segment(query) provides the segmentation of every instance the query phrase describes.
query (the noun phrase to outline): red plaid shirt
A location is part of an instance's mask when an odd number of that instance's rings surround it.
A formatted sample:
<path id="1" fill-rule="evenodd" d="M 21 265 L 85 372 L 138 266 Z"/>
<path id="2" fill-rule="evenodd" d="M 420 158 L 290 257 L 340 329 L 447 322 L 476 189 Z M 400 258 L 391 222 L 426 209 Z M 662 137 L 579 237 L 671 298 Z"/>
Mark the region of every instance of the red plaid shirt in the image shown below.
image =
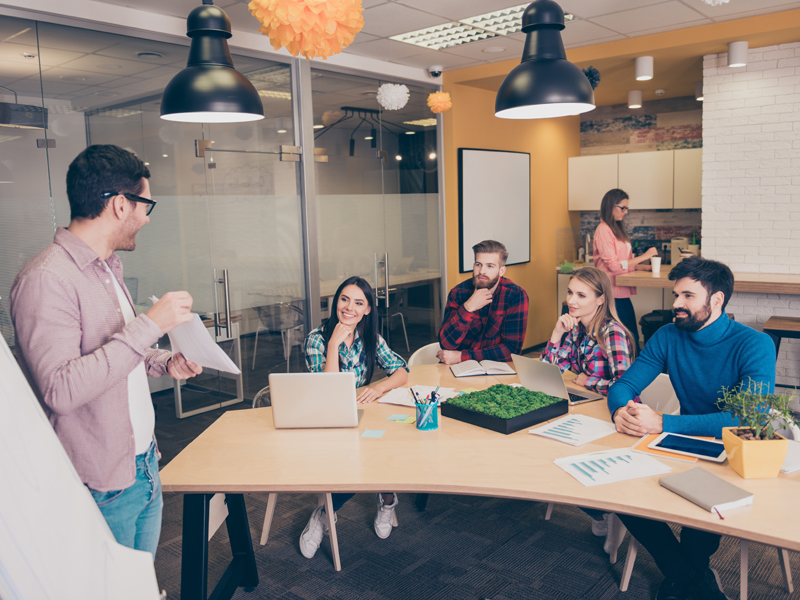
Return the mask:
<path id="1" fill-rule="evenodd" d="M 615 321 L 610 321 L 600 330 L 607 352 L 603 351 L 598 343 L 590 337 L 582 322 L 562 338 L 560 345 L 555 345 L 548 341 L 547 345 L 540 358 L 541 361 L 558 365 L 562 373 L 569 369 L 577 374 L 585 373 L 588 377 L 584 387 L 606 396 L 611 385 L 618 380 L 631 365 L 631 346 L 621 325 Z"/>
<path id="2" fill-rule="evenodd" d="M 450 291 L 439 336 L 440 346 L 446 350 L 461 350 L 461 360 L 480 360 L 511 361 L 511 354 L 521 354 L 527 325 L 528 297 L 523 289 L 506 278 L 501 278 L 490 304 L 473 313 L 466 310 L 463 305 L 474 293 L 473 281 L 471 277 L 455 287 Z"/>
<path id="3" fill-rule="evenodd" d="M 160 328 L 146 315 L 141 315 L 126 325 L 113 284 L 103 262 L 91 248 L 65 228 L 59 226 L 53 243 L 26 264 L 15 280 L 10 295 L 12 317 L 16 333 L 16 349 L 19 364 L 83 482 L 96 491 L 112 491 L 128 488 L 133 484 L 136 470 L 135 447 L 128 403 L 128 374 L 144 359 L 147 374 L 154 377 L 164 375 L 171 352 L 149 348 L 162 336 Z M 121 260 L 113 252 L 106 262 L 133 306 L 123 281 Z"/>

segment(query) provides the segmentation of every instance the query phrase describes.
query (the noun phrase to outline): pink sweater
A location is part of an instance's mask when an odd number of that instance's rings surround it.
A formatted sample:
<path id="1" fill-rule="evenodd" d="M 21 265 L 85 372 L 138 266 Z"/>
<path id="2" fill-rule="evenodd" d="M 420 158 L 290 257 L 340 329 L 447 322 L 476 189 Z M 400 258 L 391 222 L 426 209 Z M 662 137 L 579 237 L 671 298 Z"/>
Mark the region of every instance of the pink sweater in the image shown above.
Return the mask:
<path id="1" fill-rule="evenodd" d="M 627 261 L 633 258 L 632 250 L 627 243 L 616 238 L 610 227 L 602 221 L 595 231 L 593 246 L 593 253 L 594 263 L 596 267 L 606 272 L 610 277 L 615 298 L 629 298 L 636 293 L 636 287 L 616 286 L 616 275 L 634 271 L 636 267 L 627 265 Z"/>

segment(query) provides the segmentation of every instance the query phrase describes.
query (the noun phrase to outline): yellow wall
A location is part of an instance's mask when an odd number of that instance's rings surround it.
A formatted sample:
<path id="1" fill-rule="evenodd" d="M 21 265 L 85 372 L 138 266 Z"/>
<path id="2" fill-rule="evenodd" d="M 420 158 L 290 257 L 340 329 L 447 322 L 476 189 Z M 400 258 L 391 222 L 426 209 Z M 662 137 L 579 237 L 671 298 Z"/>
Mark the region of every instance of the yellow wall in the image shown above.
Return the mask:
<path id="1" fill-rule="evenodd" d="M 447 285 L 451 288 L 472 275 L 459 273 L 458 200 L 458 147 L 525 152 L 531 153 L 531 263 L 508 267 L 506 276 L 526 290 L 530 299 L 527 333 L 524 348 L 545 342 L 554 327 L 556 301 L 556 229 L 573 226 L 567 207 L 567 157 L 580 155 L 580 117 L 538 120 L 507 120 L 494 117 L 495 92 L 449 82 L 445 73 L 444 90 L 452 94 L 453 108 L 444 115 L 447 266 Z M 493 211 L 492 198 L 486 198 L 486 211 Z"/>

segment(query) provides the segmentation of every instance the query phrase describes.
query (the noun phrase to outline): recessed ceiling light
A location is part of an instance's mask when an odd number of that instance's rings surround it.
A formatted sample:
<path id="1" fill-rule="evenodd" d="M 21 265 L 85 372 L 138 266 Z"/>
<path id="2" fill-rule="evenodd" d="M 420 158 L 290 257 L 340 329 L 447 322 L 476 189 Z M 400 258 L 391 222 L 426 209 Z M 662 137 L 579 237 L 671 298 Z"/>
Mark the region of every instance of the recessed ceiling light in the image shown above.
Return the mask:
<path id="1" fill-rule="evenodd" d="M 96 92 L 94 95 L 101 97 L 115 97 L 119 95 L 117 92 L 107 91 L 103 91 L 99 92 Z"/>
<path id="2" fill-rule="evenodd" d="M 164 158 L 167 158 L 168 156 L 168 154 L 162 154 L 163 159 Z"/>
<path id="3" fill-rule="evenodd" d="M 87 81 L 87 78 L 82 76 L 63 75 L 58 78 L 64 81 L 71 82 L 83 82 Z"/>
<path id="4" fill-rule="evenodd" d="M 483 53 L 487 53 L 491 54 L 496 53 L 501 53 L 506 51 L 507 49 L 503 47 L 495 46 L 491 47 L 489 47 L 482 50 Z"/>
<path id="5" fill-rule="evenodd" d="M 372 136 L 365 136 L 364 140 L 371 140 L 375 138 Z"/>
<path id="6" fill-rule="evenodd" d="M 400 155 L 396 155 L 395 158 L 397 161 L 401 161 L 402 160 L 402 156 Z"/>
<path id="7" fill-rule="evenodd" d="M 148 162 L 144 162 L 145 167 L 146 166 L 148 166 L 151 164 Z"/>
<path id="8" fill-rule="evenodd" d="M 437 119 L 434 117 L 430 118 L 415 120 L 403 122 L 404 124 L 409 125 L 413 125 L 425 127 L 437 126 Z"/>
<path id="9" fill-rule="evenodd" d="M 110 70 L 115 70 L 123 68 L 121 67 L 123 66 L 117 64 L 111 63 L 103 63 L 101 64 L 97 64 L 96 67 L 98 68 Z"/>
<path id="10" fill-rule="evenodd" d="M 317 125 L 313 125 L 312 129 L 321 129 L 325 127 L 324 125 L 318 124 Z"/>
<path id="11" fill-rule="evenodd" d="M 27 59 L 33 59 L 37 57 L 37 55 L 33 53 L 28 52 L 24 52 L 20 54 L 22 55 L 21 56 Z"/>
<path id="12" fill-rule="evenodd" d="M 281 134 L 283 133 L 287 133 L 287 130 L 285 129 L 281 129 L 277 130 L 277 133 Z"/>
<path id="13" fill-rule="evenodd" d="M 258 95 L 263 97 L 272 98 L 282 99 L 287 100 L 291 100 L 292 97 L 290 92 L 286 92 L 271 90 L 258 90 Z"/>
<path id="14" fill-rule="evenodd" d="M 405 134 L 408 135 L 413 135 L 417 132 L 411 131 L 406 131 Z"/>
<path id="15" fill-rule="evenodd" d="M 375 90 L 371 90 L 367 91 L 361 92 L 362 95 L 369 96 L 375 96 L 377 95 L 377 91 Z"/>
<path id="16" fill-rule="evenodd" d="M 144 59 L 157 59 L 162 58 L 165 56 L 163 53 L 156 51 L 141 51 L 136 53 L 136 57 Z"/>
<path id="17" fill-rule="evenodd" d="M 430 153 L 429 155 L 429 159 L 434 160 L 436 157 L 436 153 Z"/>

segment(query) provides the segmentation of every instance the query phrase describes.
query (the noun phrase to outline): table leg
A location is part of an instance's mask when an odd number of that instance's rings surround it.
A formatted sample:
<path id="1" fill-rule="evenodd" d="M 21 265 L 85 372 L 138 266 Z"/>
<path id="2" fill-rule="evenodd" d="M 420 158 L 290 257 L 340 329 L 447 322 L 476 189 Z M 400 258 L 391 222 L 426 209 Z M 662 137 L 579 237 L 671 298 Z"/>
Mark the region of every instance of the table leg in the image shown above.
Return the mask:
<path id="1" fill-rule="evenodd" d="M 184 494 L 184 501 L 181 577 L 181 600 L 206 600 L 208 596 L 208 547 L 209 503 L 214 494 Z M 250 591 L 258 585 L 258 576 L 243 495 L 239 494 L 226 494 L 228 513 L 226 521 L 233 558 L 212 594 L 214 600 L 229 600 L 238 587 L 245 587 L 246 591 Z"/>
<path id="2" fill-rule="evenodd" d="M 184 494 L 181 572 L 181 598 L 186 600 L 207 599 L 208 545 L 209 505 L 212 494 Z"/>
<path id="3" fill-rule="evenodd" d="M 415 505 L 417 510 L 421 512 L 425 511 L 428 499 L 429 494 L 425 493 L 417 493 L 415 497 Z"/>

